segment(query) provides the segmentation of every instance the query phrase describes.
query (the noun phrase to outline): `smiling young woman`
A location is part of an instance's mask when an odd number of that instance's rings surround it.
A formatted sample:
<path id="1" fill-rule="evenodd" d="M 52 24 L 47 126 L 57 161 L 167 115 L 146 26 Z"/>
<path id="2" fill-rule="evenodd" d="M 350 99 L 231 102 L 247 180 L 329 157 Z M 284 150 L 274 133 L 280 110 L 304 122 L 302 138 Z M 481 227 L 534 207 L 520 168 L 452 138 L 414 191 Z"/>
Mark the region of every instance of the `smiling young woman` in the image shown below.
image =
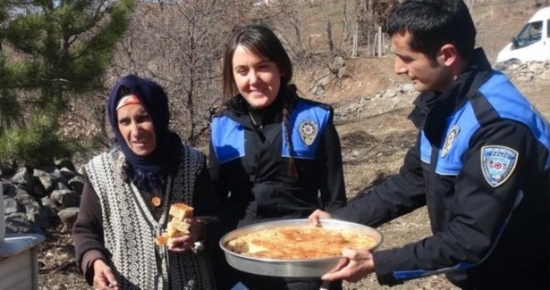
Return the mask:
<path id="1" fill-rule="evenodd" d="M 229 223 L 229 230 L 269 220 L 305 218 L 317 208 L 338 209 L 346 204 L 346 199 L 339 137 L 333 123 L 333 110 L 329 105 L 312 101 L 300 97 L 295 86 L 290 84 L 293 74 L 292 63 L 282 44 L 272 30 L 263 25 L 245 25 L 234 30 L 227 44 L 223 69 L 223 88 L 224 94 L 220 110 L 213 118 L 209 159 L 210 171 L 218 195 L 224 200 L 229 216 L 225 221 Z M 238 281 L 250 289 L 293 289 L 318 290 L 321 285 L 320 279 L 298 279 L 267 277 L 240 272 L 235 273 L 222 265 L 226 262 L 222 256 L 216 264 L 218 289 L 231 289 Z M 329 289 L 341 289 L 341 283 L 334 282 Z"/>

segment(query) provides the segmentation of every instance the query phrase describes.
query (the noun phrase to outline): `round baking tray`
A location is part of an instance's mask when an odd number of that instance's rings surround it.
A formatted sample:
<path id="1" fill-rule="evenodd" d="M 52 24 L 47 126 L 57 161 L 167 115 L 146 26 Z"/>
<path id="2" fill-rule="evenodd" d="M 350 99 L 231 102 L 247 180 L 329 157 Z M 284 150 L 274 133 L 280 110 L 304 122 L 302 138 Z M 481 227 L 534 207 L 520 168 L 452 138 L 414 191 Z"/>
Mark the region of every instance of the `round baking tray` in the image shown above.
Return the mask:
<path id="1" fill-rule="evenodd" d="M 226 259 L 229 265 L 241 271 L 260 275 L 282 277 L 320 277 L 336 267 L 341 257 L 342 256 L 335 257 L 312 259 L 290 260 L 271 259 L 250 257 L 236 253 L 228 249 L 226 245 L 229 241 L 248 233 L 264 229 L 289 226 L 312 226 L 310 221 L 306 219 L 291 219 L 261 223 L 237 229 L 228 233 L 221 238 L 220 242 L 220 246 L 225 253 Z M 383 239 L 381 233 L 373 228 L 359 224 L 335 219 L 320 219 L 321 226 L 328 229 L 348 230 L 352 230 L 366 234 L 374 238 L 376 242 L 375 246 L 370 250 L 373 250 L 380 245 Z"/>

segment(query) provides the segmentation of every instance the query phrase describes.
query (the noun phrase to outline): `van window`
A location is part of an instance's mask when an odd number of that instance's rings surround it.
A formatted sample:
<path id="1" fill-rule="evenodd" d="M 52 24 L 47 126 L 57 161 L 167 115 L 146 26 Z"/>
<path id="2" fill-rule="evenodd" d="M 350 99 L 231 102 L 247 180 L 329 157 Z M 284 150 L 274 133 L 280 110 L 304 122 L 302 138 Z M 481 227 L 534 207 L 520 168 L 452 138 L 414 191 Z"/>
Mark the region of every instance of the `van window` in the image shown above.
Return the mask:
<path id="1" fill-rule="evenodd" d="M 548 21 L 547 19 L 547 24 L 546 28 L 547 34 L 547 38 L 550 38 L 550 18 Z"/>
<path id="2" fill-rule="evenodd" d="M 517 37 L 516 40 L 517 45 L 516 48 L 520 48 L 525 47 L 538 41 L 541 40 L 542 34 L 543 21 L 537 21 L 535 22 L 527 23 Z"/>

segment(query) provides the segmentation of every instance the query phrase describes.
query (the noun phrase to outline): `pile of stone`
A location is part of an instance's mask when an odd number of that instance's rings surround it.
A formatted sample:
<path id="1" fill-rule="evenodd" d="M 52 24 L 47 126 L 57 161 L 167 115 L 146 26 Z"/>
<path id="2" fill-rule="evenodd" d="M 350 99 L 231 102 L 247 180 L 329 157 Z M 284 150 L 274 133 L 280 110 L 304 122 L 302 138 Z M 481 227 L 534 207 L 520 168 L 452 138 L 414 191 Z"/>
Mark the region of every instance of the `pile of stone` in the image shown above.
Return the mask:
<path id="1" fill-rule="evenodd" d="M 76 219 L 84 182 L 82 174 L 76 171 L 72 162 L 65 160 L 55 166 L 36 168 L 29 167 L 15 168 L 2 168 L 3 201 L 5 209 L 6 233 L 42 233 L 45 229 L 62 224 L 64 230 L 70 230 Z"/>
<path id="2" fill-rule="evenodd" d="M 373 116 L 391 111 L 397 109 L 409 107 L 418 93 L 409 82 L 404 84 L 396 84 L 392 87 L 382 91 L 373 96 L 358 96 L 347 101 L 334 104 L 335 110 L 335 123 L 345 123 L 356 119 Z M 511 61 L 511 62 L 502 63 L 495 65 L 495 69 L 499 70 L 506 74 L 516 84 L 521 82 L 526 83 L 550 82 L 550 62 L 530 62 L 523 64 Z"/>
<path id="3" fill-rule="evenodd" d="M 518 82 L 535 82 L 539 81 L 546 82 L 550 81 L 550 61 L 544 62 L 531 62 L 520 64 L 516 62 L 512 62 L 500 64 L 496 64 L 495 68 L 502 71 L 508 75 L 513 81 Z"/>
<path id="4" fill-rule="evenodd" d="M 373 96 L 359 96 L 355 98 L 351 98 L 349 101 L 333 104 L 335 111 L 335 123 L 338 124 L 345 123 L 357 119 L 374 116 L 385 113 L 392 110 L 410 106 L 415 97 L 418 93 L 412 84 L 409 83 L 405 84 L 396 84 L 390 88 L 379 92 Z"/>

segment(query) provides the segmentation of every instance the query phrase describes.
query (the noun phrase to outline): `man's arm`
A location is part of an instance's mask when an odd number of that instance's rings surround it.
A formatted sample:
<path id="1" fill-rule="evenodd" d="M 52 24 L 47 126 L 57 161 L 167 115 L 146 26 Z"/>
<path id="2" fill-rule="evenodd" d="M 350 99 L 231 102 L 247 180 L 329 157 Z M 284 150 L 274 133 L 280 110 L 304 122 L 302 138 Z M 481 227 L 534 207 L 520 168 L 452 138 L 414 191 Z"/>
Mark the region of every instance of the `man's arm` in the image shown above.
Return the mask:
<path id="1" fill-rule="evenodd" d="M 334 219 L 335 218 L 351 221 L 372 226 L 376 226 L 410 212 L 426 204 L 425 198 L 424 181 L 422 170 L 422 164 L 420 159 L 418 146 L 416 145 L 409 149 L 404 159 L 404 163 L 397 175 L 393 176 L 363 196 L 350 202 L 347 206 L 341 209 L 330 213 Z"/>
<path id="2" fill-rule="evenodd" d="M 522 198 L 520 183 L 523 174 L 533 169 L 527 167 L 529 155 L 528 151 L 536 140 L 525 126 L 509 121 L 501 121 L 479 129 L 470 141 L 471 147 L 464 153 L 462 170 L 457 175 L 455 185 L 455 199 L 452 218 L 446 229 L 420 241 L 399 248 L 380 251 L 373 254 L 374 267 L 380 283 L 392 285 L 406 280 L 445 272 L 473 267 L 488 256 L 498 240 L 499 234 L 505 230 L 507 221 Z M 508 160 L 511 171 L 502 175 L 500 181 L 487 175 L 486 170 L 490 160 L 482 159 L 493 150 L 502 150 L 502 156 Z"/>

